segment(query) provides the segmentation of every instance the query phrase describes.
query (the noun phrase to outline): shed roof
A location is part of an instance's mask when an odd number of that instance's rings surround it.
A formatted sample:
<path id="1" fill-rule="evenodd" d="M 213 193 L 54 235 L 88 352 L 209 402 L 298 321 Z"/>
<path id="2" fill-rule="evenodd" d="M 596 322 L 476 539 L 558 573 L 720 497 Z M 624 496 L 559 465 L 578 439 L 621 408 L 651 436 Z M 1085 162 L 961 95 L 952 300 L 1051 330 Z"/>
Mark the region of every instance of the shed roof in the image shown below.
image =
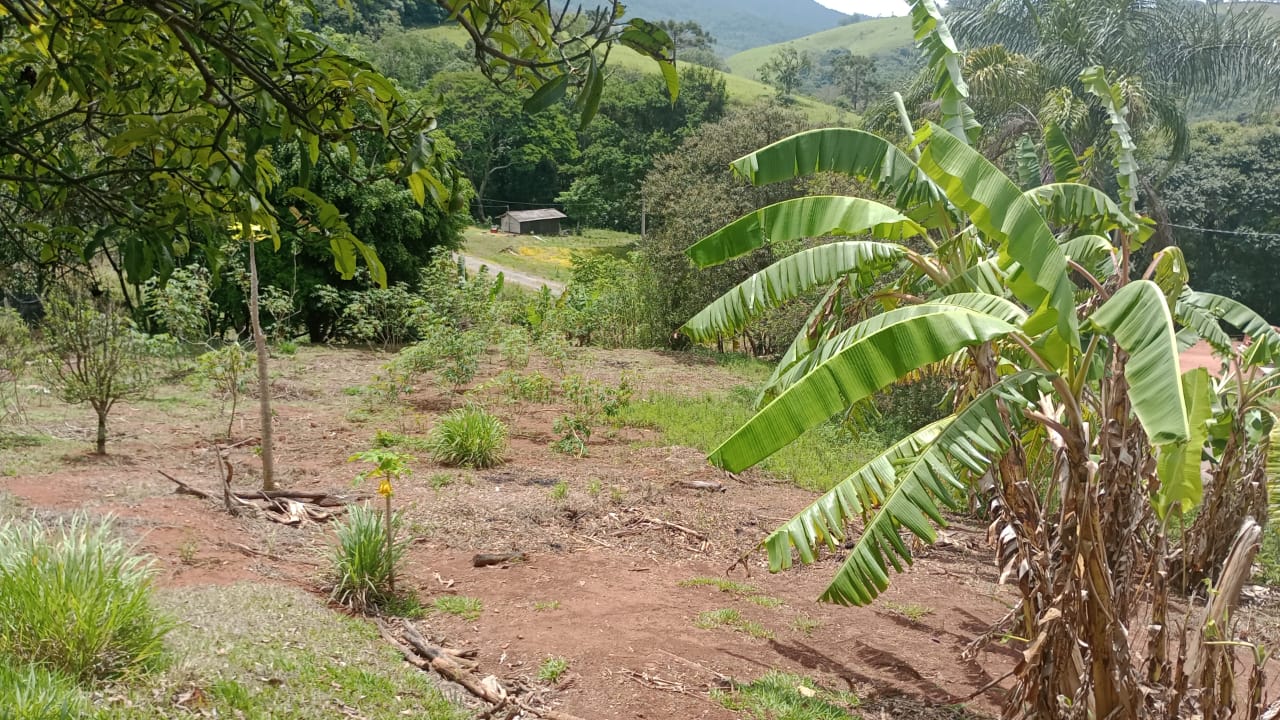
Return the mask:
<path id="1" fill-rule="evenodd" d="M 524 210 L 514 210 L 508 211 L 503 215 L 510 217 L 518 222 L 525 222 L 541 220 L 564 219 L 568 216 L 558 210 L 551 208 L 546 209 Z"/>

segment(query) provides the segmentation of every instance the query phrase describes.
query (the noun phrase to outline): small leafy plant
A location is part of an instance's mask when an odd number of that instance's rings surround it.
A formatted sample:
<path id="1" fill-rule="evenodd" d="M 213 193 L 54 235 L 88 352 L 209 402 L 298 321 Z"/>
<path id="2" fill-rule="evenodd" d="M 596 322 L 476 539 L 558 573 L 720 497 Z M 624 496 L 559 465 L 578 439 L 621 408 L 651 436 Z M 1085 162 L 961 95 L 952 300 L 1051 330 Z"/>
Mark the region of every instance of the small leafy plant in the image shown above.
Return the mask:
<path id="1" fill-rule="evenodd" d="M 608 387 L 598 381 L 585 379 L 577 374 L 564 379 L 561 384 L 561 391 L 572 407 L 572 412 L 557 419 L 553 425 L 553 431 L 560 436 L 551 446 L 555 451 L 581 458 L 588 454 L 587 446 L 595 426 L 607 419 L 615 418 L 629 405 L 633 395 L 633 390 L 629 377 L 624 374 L 617 386 Z"/>
<path id="2" fill-rule="evenodd" d="M 456 616 L 468 621 L 474 621 L 479 618 L 483 610 L 483 604 L 480 599 L 463 596 L 446 595 L 436 598 L 432 605 L 434 611 Z"/>
<path id="3" fill-rule="evenodd" d="M 540 680 L 553 684 L 558 684 L 569 668 L 569 663 L 564 657 L 547 657 L 539 666 L 538 676 Z"/>
<path id="4" fill-rule="evenodd" d="M 393 482 L 411 474 L 412 470 L 407 466 L 415 457 L 387 449 L 379 448 L 355 454 L 349 458 L 349 462 L 358 461 L 371 463 L 373 467 L 359 474 L 356 479 L 356 483 L 369 479 L 376 479 L 379 483 L 377 491 L 385 500 L 383 524 L 385 536 L 384 551 L 387 561 L 386 581 L 389 594 L 394 595 L 395 568 L 397 557 L 395 548 L 394 533 L 396 524 L 392 515 L 391 500 L 393 492 Z"/>
<path id="5" fill-rule="evenodd" d="M 496 417 L 477 405 L 470 405 L 445 414 L 431 433 L 427 442 L 436 461 L 446 465 L 481 469 L 496 466 L 502 462 L 507 442 L 506 426 Z"/>
<path id="6" fill-rule="evenodd" d="M 256 357 L 238 343 L 233 342 L 199 356 L 196 361 L 198 374 L 211 382 L 224 399 L 230 401 L 230 412 L 226 434 L 229 439 L 233 430 L 238 401 L 252 370 L 256 364 Z"/>
<path id="7" fill-rule="evenodd" d="M 338 545 L 333 560 L 333 570 L 336 580 L 332 595 L 334 600 L 358 612 L 365 612 L 384 605 L 392 600 L 395 568 L 401 559 L 407 543 L 393 543 L 389 552 L 385 541 L 388 535 L 385 525 L 385 515 L 364 505 L 352 505 L 343 520 L 337 524 Z M 392 518 L 393 531 L 402 521 L 398 514 Z"/>

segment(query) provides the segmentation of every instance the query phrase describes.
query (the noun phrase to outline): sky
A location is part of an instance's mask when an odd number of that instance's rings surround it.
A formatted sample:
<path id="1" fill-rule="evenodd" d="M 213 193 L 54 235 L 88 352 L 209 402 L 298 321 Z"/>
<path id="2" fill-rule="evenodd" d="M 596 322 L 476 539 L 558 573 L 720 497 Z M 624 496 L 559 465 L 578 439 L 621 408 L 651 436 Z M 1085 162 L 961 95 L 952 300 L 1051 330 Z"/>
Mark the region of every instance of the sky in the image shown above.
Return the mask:
<path id="1" fill-rule="evenodd" d="M 816 0 L 822 5 L 848 14 L 859 13 L 878 16 L 891 15 L 905 15 L 907 11 L 907 3 L 903 0 Z"/>

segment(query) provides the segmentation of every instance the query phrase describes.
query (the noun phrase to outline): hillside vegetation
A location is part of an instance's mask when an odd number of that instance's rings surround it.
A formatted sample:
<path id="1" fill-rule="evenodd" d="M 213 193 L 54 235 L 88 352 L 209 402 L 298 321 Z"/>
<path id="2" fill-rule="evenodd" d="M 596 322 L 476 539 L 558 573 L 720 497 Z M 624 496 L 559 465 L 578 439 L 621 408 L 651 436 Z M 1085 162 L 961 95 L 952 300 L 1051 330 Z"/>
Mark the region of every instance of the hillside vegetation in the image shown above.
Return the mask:
<path id="1" fill-rule="evenodd" d="M 832 50 L 847 50 L 856 55 L 865 55 L 875 58 L 884 77 L 894 79 L 903 76 L 918 60 L 914 49 L 910 21 L 908 17 L 888 17 L 868 20 L 830 29 L 786 42 L 757 47 L 732 55 L 727 61 L 734 75 L 758 80 L 760 68 L 784 45 L 788 44 L 800 51 L 808 52 L 816 62 L 825 53 Z"/>
<path id="2" fill-rule="evenodd" d="M 718 73 L 724 77 L 731 105 L 749 105 L 758 100 L 776 96 L 776 90 L 751 76 L 744 76 L 736 72 L 728 74 Z M 849 113 L 834 106 L 809 98 L 799 97 L 794 99 L 794 106 L 815 122 L 837 124 L 849 122 Z M 658 69 L 653 61 L 625 47 L 619 46 L 612 49 L 609 62 L 612 67 L 657 74 Z M 411 32 L 420 32 L 431 38 L 445 41 L 461 46 L 466 44 L 468 37 L 462 29 L 455 25 L 444 25 Z"/>
<path id="3" fill-rule="evenodd" d="M 835 27 L 849 16 L 822 6 L 813 0 L 708 0 L 631 0 L 626 3 L 627 15 L 653 20 L 692 20 L 697 22 L 717 38 L 719 51 L 726 55 L 756 47 L 785 41 Z"/>

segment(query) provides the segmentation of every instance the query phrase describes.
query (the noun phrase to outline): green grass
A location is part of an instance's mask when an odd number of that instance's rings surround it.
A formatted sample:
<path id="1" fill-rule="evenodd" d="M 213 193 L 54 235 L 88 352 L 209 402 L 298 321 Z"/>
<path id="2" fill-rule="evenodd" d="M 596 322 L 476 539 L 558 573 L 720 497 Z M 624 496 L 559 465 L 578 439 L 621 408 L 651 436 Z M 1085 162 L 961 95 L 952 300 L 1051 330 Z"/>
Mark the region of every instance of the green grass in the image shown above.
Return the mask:
<path id="1" fill-rule="evenodd" d="M 691 398 L 670 394 L 655 394 L 640 402 L 633 402 L 619 415 L 622 425 L 659 429 L 662 433 L 661 443 L 690 446 L 708 453 L 729 437 L 754 414 L 751 404 L 755 392 L 751 386 L 743 386 L 730 393 Z M 812 430 L 762 462 L 760 467 L 805 489 L 825 491 L 882 451 L 885 443 L 877 436 L 854 437 L 845 429 L 829 424 Z"/>
<path id="2" fill-rule="evenodd" d="M 774 633 L 758 623 L 743 618 L 738 610 L 730 608 L 723 608 L 718 610 L 705 611 L 699 614 L 694 622 L 695 627 L 702 629 L 726 628 L 747 634 L 757 639 L 774 639 Z"/>
<path id="3" fill-rule="evenodd" d="M 38 665 L 21 664 L 0 654 L 0 716 L 8 720 L 73 720 L 86 716 L 87 697 L 71 678 Z"/>
<path id="4" fill-rule="evenodd" d="M 479 406 L 471 405 L 445 414 L 431 432 L 427 443 L 435 460 L 445 465 L 484 469 L 501 464 L 507 445 L 507 433 L 505 425 L 498 418 Z"/>
<path id="5" fill-rule="evenodd" d="M 400 448 L 417 452 L 429 452 L 431 448 L 427 439 L 379 429 L 375 431 L 373 446 L 379 448 Z"/>
<path id="6" fill-rule="evenodd" d="M 480 617 L 483 611 L 483 604 L 480 599 L 463 596 L 440 596 L 432 603 L 432 607 L 435 611 L 456 616 L 468 621 L 475 621 Z"/>
<path id="7" fill-rule="evenodd" d="M 883 601 L 879 604 L 884 608 L 899 615 L 906 618 L 913 623 L 917 622 L 934 612 L 933 608 L 917 603 L 912 603 L 902 604 L 890 601 Z"/>
<path id="8" fill-rule="evenodd" d="M 110 689 L 106 695 L 123 698 L 105 704 L 99 720 L 141 720 L 162 717 L 290 718 L 300 720 L 328 720 L 335 717 L 362 717 L 371 720 L 392 720 L 403 717 L 427 717 L 436 720 L 465 720 L 471 714 L 449 702 L 440 692 L 431 675 L 407 665 L 393 648 L 382 641 L 372 623 L 333 612 L 320 600 L 300 590 L 276 584 L 250 583 L 227 586 L 206 586 L 166 592 L 158 598 L 162 609 L 181 620 L 165 641 L 174 661 L 167 670 L 144 681 Z M 204 704 L 193 710 L 177 706 L 175 698 L 197 690 Z"/>
<path id="9" fill-rule="evenodd" d="M 110 520 L 92 521 L 78 514 L 59 526 L 47 527 L 35 520 L 6 522 L 0 526 L 0 628 L 0 654 L 22 663 L 38 664 L 86 684 L 157 669 L 162 663 L 163 636 L 171 626 L 154 608 L 152 594 L 152 566 L 150 560 L 134 554 L 132 548 L 117 537 Z"/>
<path id="10" fill-rule="evenodd" d="M 568 496 L 569 492 L 569 486 L 566 480 L 559 480 L 549 491 L 550 497 L 557 502 L 565 500 Z"/>
<path id="11" fill-rule="evenodd" d="M 800 615 L 793 619 L 791 625 L 793 629 L 807 636 L 812 636 L 815 630 L 822 625 L 821 621 L 804 615 Z"/>
<path id="12" fill-rule="evenodd" d="M 533 610 L 537 612 L 553 611 L 559 609 L 561 605 L 560 601 L 556 600 L 549 601 L 535 601 L 532 606 Z"/>
<path id="13" fill-rule="evenodd" d="M 567 660 L 561 657 L 548 657 L 539 665 L 538 676 L 540 680 L 553 684 L 558 684 L 569 668 L 569 664 Z"/>
<path id="14" fill-rule="evenodd" d="M 807 51 L 816 60 L 829 50 L 844 49 L 856 54 L 876 57 L 881 72 L 890 75 L 901 74 L 919 57 L 914 48 L 910 17 L 903 16 L 873 19 L 834 28 L 785 42 L 753 48 L 733 55 L 726 60 L 734 75 L 746 78 L 758 78 L 759 68 L 770 60 L 784 45 L 790 45 L 801 51 Z"/>
<path id="15" fill-rule="evenodd" d="M 563 236 L 539 236 L 529 235 L 517 236 L 490 233 L 487 228 L 470 228 L 464 233 L 464 252 L 479 259 L 555 281 L 566 282 L 570 279 L 573 255 L 609 255 L 622 258 L 635 247 L 638 235 L 608 230 L 582 230 L 578 234 Z"/>
<path id="16" fill-rule="evenodd" d="M 831 692 L 818 686 L 809 678 L 772 671 L 750 684 L 735 684 L 731 691 L 712 690 L 712 698 L 726 708 L 751 720 L 850 720 L 856 716 L 851 712 L 860 705 L 858 698 L 852 694 Z"/>
<path id="17" fill-rule="evenodd" d="M 404 539 L 394 542 L 389 553 L 386 544 L 386 530 L 382 511 L 363 505 L 351 505 L 345 517 L 336 526 L 338 541 L 332 560 L 334 580 L 333 599 L 358 612 L 364 612 L 385 606 L 394 601 L 394 594 L 390 591 L 391 579 L 407 545 Z M 393 530 L 401 526 L 401 517 L 397 512 L 392 519 Z"/>

